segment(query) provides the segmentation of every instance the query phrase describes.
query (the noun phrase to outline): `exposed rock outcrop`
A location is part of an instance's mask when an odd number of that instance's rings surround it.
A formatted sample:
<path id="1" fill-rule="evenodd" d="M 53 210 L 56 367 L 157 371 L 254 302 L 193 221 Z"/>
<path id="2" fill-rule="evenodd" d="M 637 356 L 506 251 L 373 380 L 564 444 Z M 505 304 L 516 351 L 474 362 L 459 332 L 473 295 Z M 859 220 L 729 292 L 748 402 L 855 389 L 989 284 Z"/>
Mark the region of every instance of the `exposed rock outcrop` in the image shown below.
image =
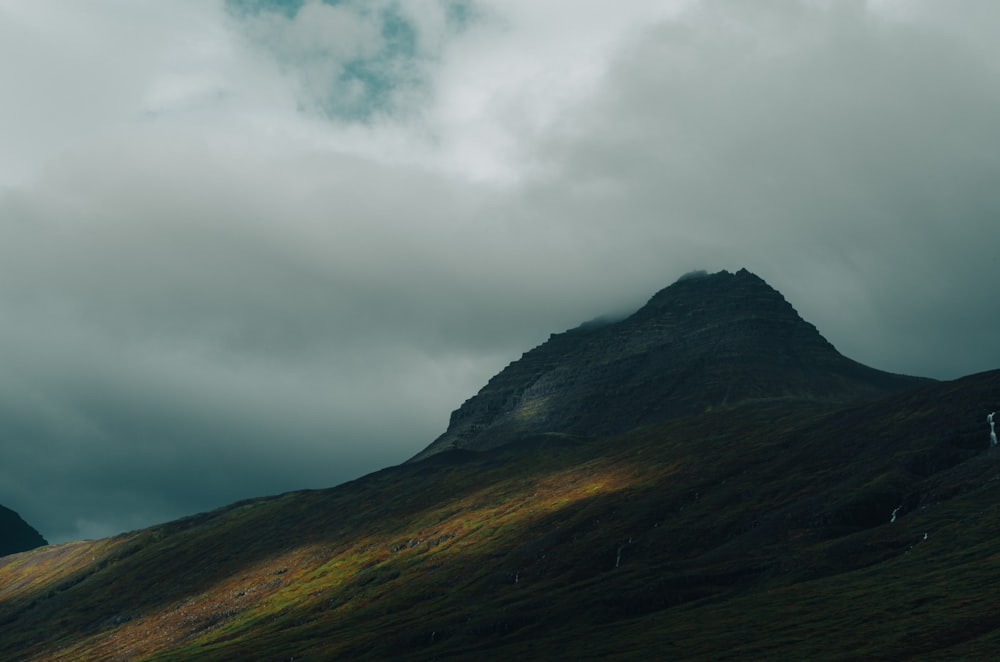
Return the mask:
<path id="1" fill-rule="evenodd" d="M 878 371 L 843 356 L 772 287 L 745 269 L 735 273 L 692 272 L 653 296 L 643 308 L 619 322 L 590 323 L 556 335 L 512 363 L 452 414 L 448 430 L 412 460 L 419 460 L 449 449 L 487 450 L 535 434 L 558 433 L 587 436 L 613 434 L 647 424 L 757 399 L 793 398 L 846 402 L 905 390 L 932 381 Z"/>

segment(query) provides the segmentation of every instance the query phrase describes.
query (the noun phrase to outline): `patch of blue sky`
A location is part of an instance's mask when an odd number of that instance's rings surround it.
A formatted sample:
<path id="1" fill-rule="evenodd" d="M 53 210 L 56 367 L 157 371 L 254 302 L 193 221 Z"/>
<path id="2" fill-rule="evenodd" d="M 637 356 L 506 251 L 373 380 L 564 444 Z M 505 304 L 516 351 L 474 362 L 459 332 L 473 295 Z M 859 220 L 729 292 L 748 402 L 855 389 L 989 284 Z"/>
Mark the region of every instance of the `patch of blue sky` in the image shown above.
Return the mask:
<path id="1" fill-rule="evenodd" d="M 322 0 L 323 4 L 347 8 L 363 17 L 376 19 L 381 37 L 378 50 L 373 53 L 341 62 L 328 80 L 310 80 L 312 97 L 304 100 L 302 106 L 321 113 L 331 119 L 354 122 L 367 122 L 378 116 L 406 113 L 417 96 L 426 91 L 429 84 L 423 64 L 432 54 L 420 52 L 418 31 L 397 2 L 370 3 L 353 0 Z M 227 10 L 236 18 L 251 18 L 269 12 L 293 21 L 307 0 L 226 0 Z M 476 14 L 472 0 L 442 0 L 441 5 L 451 34 L 460 32 L 474 22 Z M 284 53 L 272 52 L 282 65 L 292 71 L 315 64 L 315 58 L 330 57 L 325 52 L 317 51 L 309 54 L 307 60 L 289 59 Z"/>
<path id="2" fill-rule="evenodd" d="M 254 15 L 265 12 L 279 13 L 289 18 L 294 16 L 301 8 L 305 4 L 305 0 L 225 0 L 225 8 L 231 13 L 238 16 Z M 336 0 L 326 2 L 329 4 L 339 4 Z"/>
<path id="3" fill-rule="evenodd" d="M 228 11 L 237 15 L 256 14 L 263 12 L 271 12 L 280 13 L 288 17 L 294 16 L 308 0 L 225 0 L 225 5 Z M 441 4 L 444 10 L 450 25 L 461 28 L 473 21 L 477 13 L 475 9 L 473 0 L 441 0 Z M 331 5 L 352 4 L 351 0 L 320 0 L 324 3 Z M 363 7 L 364 3 L 352 3 Z"/>
<path id="4" fill-rule="evenodd" d="M 453 0 L 445 3 L 444 2 L 447 19 L 451 27 L 459 29 L 464 28 L 474 21 L 477 15 L 471 0 Z"/>

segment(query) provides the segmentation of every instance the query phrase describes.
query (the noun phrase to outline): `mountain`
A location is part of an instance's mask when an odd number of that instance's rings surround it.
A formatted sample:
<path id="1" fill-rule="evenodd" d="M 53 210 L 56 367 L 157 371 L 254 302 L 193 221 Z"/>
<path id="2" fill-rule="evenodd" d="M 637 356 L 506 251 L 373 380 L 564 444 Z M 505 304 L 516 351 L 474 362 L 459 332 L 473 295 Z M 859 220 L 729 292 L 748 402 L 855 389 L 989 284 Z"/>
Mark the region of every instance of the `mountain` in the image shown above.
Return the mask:
<path id="1" fill-rule="evenodd" d="M 632 428 L 744 402 L 791 398 L 841 403 L 905 390 L 929 381 L 877 371 L 844 357 L 773 288 L 745 269 L 734 274 L 724 271 L 710 275 L 700 272 L 690 274 L 654 295 L 641 310 L 619 322 L 591 323 L 554 336 L 507 367 L 452 414 L 447 431 L 413 459 L 420 460 L 447 449 L 486 450 L 533 435 L 552 433 L 593 436 L 619 433 Z"/>
<path id="2" fill-rule="evenodd" d="M 945 382 L 890 377 L 841 361 L 767 293 L 767 315 L 752 306 L 726 323 L 737 329 L 721 347 L 735 363 L 728 374 L 739 376 L 727 400 L 715 384 L 723 366 L 707 354 L 705 379 L 689 374 L 682 383 L 711 399 L 657 422 L 637 422 L 606 408 L 597 420 L 617 433 L 554 427 L 478 451 L 451 447 L 339 486 L 255 499 L 116 537 L 48 546 L 0 559 L 0 660 L 42 660 L 627 659 L 737 660 L 994 659 L 1000 643 L 993 586 L 1000 571 L 1000 451 L 991 448 L 986 417 L 1000 402 L 1000 369 Z M 792 340 L 773 344 L 768 333 L 751 343 L 745 332 L 763 321 Z M 842 390 L 803 386 L 802 371 L 830 384 L 850 385 Z M 667 289 L 671 300 L 695 284 L 684 280 Z M 754 360 L 767 377 L 754 381 L 744 361 Z M 713 325 L 691 322 L 706 338 Z M 750 278 L 737 274 L 718 277 L 719 282 Z"/>
<path id="3" fill-rule="evenodd" d="M 46 540 L 14 511 L 0 505 L 0 556 L 3 556 L 36 548 L 47 544 Z"/>

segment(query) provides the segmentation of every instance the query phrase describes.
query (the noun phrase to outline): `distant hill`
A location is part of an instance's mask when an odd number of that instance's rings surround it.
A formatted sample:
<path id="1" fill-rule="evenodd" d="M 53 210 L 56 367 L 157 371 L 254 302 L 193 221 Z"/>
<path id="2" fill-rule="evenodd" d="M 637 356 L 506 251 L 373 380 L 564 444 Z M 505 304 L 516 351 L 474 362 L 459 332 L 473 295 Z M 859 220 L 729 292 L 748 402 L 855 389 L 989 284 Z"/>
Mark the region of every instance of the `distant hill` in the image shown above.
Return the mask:
<path id="1" fill-rule="evenodd" d="M 47 544 L 46 540 L 33 528 L 28 524 L 14 511 L 0 505 L 0 556 L 12 554 L 33 549 Z"/>
<path id="2" fill-rule="evenodd" d="M 509 409 L 495 409 L 499 422 L 527 400 L 516 373 L 553 374 L 550 401 L 574 408 L 573 417 L 549 409 L 551 426 L 527 426 L 480 451 L 456 444 L 333 488 L 259 498 L 113 538 L 53 545 L 0 559 L 0 659 L 9 660 L 439 660 L 443 659 L 912 660 L 996 659 L 1000 638 L 993 585 L 1000 574 L 1000 451 L 991 448 L 986 415 L 1000 403 L 1000 369 L 943 382 L 887 375 L 844 359 L 754 276 L 743 273 L 681 279 L 620 328 L 620 347 L 603 335 L 592 341 L 562 339 L 486 389 L 522 394 Z M 578 405 L 600 379 L 550 371 L 568 365 L 635 379 L 646 389 L 666 395 L 670 409 L 664 417 L 635 389 L 636 404 L 617 394 L 592 417 Z M 733 289 L 722 324 L 705 323 L 694 288 Z M 670 352 L 629 347 L 660 323 Z M 631 373 L 620 364 L 636 354 L 661 368 L 636 360 Z M 701 357 L 678 374 L 670 365 Z M 563 340 L 578 349 L 553 352 Z M 534 361 L 551 350 L 553 362 Z"/>
<path id="3" fill-rule="evenodd" d="M 931 380 L 892 374 L 866 367 L 841 355 L 812 325 L 804 321 L 782 295 L 752 273 L 742 269 L 737 274 L 693 272 L 656 294 L 636 313 L 619 322 L 587 324 L 561 334 L 555 334 L 490 380 L 487 385 L 452 414 L 447 431 L 414 458 L 418 460 L 450 448 L 484 450 L 515 441 L 529 435 L 554 432 L 590 436 L 622 432 L 635 427 L 699 413 L 715 407 L 778 399 L 804 399 L 827 402 L 845 402 L 903 391 Z"/>

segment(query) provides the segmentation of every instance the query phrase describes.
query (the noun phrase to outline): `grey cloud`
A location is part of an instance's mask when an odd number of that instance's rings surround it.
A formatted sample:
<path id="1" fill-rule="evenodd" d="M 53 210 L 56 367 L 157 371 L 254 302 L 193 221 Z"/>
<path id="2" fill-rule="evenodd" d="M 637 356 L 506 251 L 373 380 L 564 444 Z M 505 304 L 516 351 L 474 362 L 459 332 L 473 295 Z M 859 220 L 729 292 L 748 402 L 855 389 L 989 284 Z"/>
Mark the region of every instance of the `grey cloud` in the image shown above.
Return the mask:
<path id="1" fill-rule="evenodd" d="M 409 457 L 445 428 L 448 412 L 477 389 L 487 377 L 556 327 L 550 311 L 557 290 L 545 282 L 544 242 L 507 227 L 495 194 L 413 169 L 385 166 L 334 155 L 275 170 L 248 154 L 222 156 L 175 135 L 168 150 L 161 141 L 106 144 L 56 163 L 31 185 L 0 197 L 5 239 L 0 250 L 0 350 L 7 366 L 0 390 L 6 394 L 0 463 L 5 467 L 3 499 L 55 540 L 98 535 L 259 494 L 334 484 Z"/>
<path id="2" fill-rule="evenodd" d="M 1000 355 L 992 342 L 974 330 L 996 327 L 997 311 L 979 304 L 998 261 L 988 239 L 1000 209 L 1000 197 L 990 183 L 1000 175 L 1000 136 L 994 120 L 1000 110 L 1000 87 L 994 59 L 924 22 L 886 20 L 860 3 L 819 5 L 790 1 L 760 4 L 706 2 L 680 20 L 655 26 L 616 63 L 599 95 L 586 110 L 567 118 L 563 135 L 549 141 L 543 153 L 554 162 L 564 186 L 580 193 L 582 219 L 595 207 L 629 237 L 658 237 L 657 249 L 672 258 L 693 252 L 715 262 L 746 264 L 779 287 L 848 354 L 889 369 L 951 377 L 995 365 Z"/>
<path id="3" fill-rule="evenodd" d="M 461 125 L 470 152 L 513 140 L 515 183 L 474 182 L 419 150 L 448 143 L 448 118 L 411 113 L 389 134 L 384 123 L 352 131 L 289 112 L 297 100 L 259 55 L 225 41 L 229 60 L 211 79 L 238 92 L 202 113 L 168 112 L 41 150 L 46 166 L 0 197 L 0 502 L 16 509 L 53 541 L 111 533 L 261 494 L 337 483 L 411 456 L 445 428 L 448 414 L 498 370 L 549 335 L 601 314 L 626 312 L 687 271 L 750 268 L 779 289 L 846 354 L 877 367 L 944 378 L 998 366 L 997 313 L 988 303 L 998 264 L 991 241 L 1000 208 L 997 67 L 986 24 L 998 17 L 981 4 L 977 27 L 956 18 L 939 22 L 932 2 L 896 15 L 869 3 L 705 2 L 674 20 L 651 25 L 622 44 L 584 100 L 548 102 L 534 73 L 503 79 L 502 98 L 511 108 L 522 94 L 526 116 L 506 124 Z M 468 39 L 418 62 L 430 91 L 455 82 L 433 76 L 479 46 Z M 420 30 L 431 51 L 449 29 L 435 13 Z"/>

